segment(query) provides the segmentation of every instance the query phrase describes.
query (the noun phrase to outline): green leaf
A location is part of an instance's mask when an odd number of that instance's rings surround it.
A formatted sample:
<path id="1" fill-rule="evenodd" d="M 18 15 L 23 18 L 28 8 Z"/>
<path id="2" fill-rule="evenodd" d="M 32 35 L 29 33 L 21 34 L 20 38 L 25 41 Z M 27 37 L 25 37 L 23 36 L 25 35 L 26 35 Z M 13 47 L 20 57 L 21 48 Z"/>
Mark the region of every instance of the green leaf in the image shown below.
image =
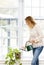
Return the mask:
<path id="1" fill-rule="evenodd" d="M 17 53 L 21 51 L 17 49 L 17 48 L 12 51 L 16 53 Z"/>
<path id="2" fill-rule="evenodd" d="M 18 61 L 20 58 L 19 57 L 20 57 L 20 54 L 21 52 L 20 52 L 21 51 L 16 48 L 16 49 L 9 48 L 9 52 L 7 54 L 5 59 L 6 59 L 5 64 L 7 64 L 7 65 L 14 65 L 16 63 L 16 61 Z M 23 65 L 20 63 L 20 65 Z M 15 55 L 15 54 L 17 54 Z M 15 57 L 17 57 L 15 58 Z M 16 58 L 18 58 L 16 59 Z"/>
<path id="3" fill-rule="evenodd" d="M 22 65 L 22 63 L 18 64 L 21 65 Z"/>
<path id="4" fill-rule="evenodd" d="M 6 65 L 8 62 L 8 60 L 6 60 L 5 63 Z"/>

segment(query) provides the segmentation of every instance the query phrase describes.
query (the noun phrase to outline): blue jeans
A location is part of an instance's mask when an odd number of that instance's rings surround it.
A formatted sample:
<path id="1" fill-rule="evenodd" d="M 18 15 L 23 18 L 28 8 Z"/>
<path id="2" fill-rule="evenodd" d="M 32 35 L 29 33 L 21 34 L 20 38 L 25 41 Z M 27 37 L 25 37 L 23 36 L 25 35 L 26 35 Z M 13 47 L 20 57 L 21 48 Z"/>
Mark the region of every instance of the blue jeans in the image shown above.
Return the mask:
<path id="1" fill-rule="evenodd" d="M 33 49 L 33 59 L 31 65 L 39 65 L 39 58 L 38 58 L 43 49 L 43 46 L 40 47 L 34 48 Z"/>

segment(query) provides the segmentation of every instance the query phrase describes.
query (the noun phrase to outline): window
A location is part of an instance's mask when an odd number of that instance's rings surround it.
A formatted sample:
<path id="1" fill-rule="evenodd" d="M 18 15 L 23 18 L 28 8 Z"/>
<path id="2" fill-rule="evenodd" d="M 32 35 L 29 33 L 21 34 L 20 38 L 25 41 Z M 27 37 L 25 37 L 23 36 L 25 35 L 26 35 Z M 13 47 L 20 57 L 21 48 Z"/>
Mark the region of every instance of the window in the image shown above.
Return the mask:
<path id="1" fill-rule="evenodd" d="M 4 5 L 4 1 L 3 4 L 1 1 L 0 4 L 0 8 L 1 6 L 0 11 L 0 17 L 1 15 L 0 20 L 0 59 L 4 59 L 7 52 L 8 52 L 8 48 L 9 46 L 13 48 L 15 48 L 18 44 L 20 48 L 21 45 L 25 45 L 25 42 L 29 39 L 30 33 L 30 32 L 27 25 L 26 24 L 24 20 L 26 16 L 30 16 L 29 15 L 34 17 L 35 18 L 37 23 L 40 24 L 40 25 L 42 29 L 44 35 L 44 23 L 43 25 L 44 21 L 44 0 L 10 0 L 12 1 L 6 0 L 5 3 L 8 3 Z M 32 59 L 33 55 L 32 57 L 32 51 L 28 52 L 23 52 L 23 59 Z M 42 57 L 43 60 L 44 56 L 43 53 L 42 55 L 41 53 Z M 2 18 L 5 17 L 5 19 Z M 13 19 L 11 19 L 12 16 Z M 13 3 L 12 5 L 10 4 Z M 44 54 L 44 49 L 43 52 Z M 31 56 L 30 54 L 31 52 Z M 7 19 L 8 18 L 10 19 Z"/>
<path id="2" fill-rule="evenodd" d="M 34 0 L 30 1 L 32 2 L 32 7 L 36 7 L 35 8 L 40 6 L 40 0 L 35 1 L 37 0 L 32 1 Z"/>
<path id="3" fill-rule="evenodd" d="M 31 8 L 26 8 L 25 6 L 24 11 L 24 18 L 27 16 L 31 15 Z"/>
<path id="4" fill-rule="evenodd" d="M 44 35 L 44 3 L 43 5 L 44 1 L 44 0 L 24 0 L 24 20 L 25 18 L 25 17 L 29 16 L 33 16 L 34 19 L 35 17 L 36 24 L 37 22 L 38 26 L 39 24 L 42 29 Z M 24 30 L 23 31 L 23 45 L 29 38 L 30 34 L 28 29 L 25 23 L 24 24 L 25 20 L 23 23 Z M 31 59 L 32 59 L 33 55 L 32 57 L 32 52 L 31 50 L 31 54 L 30 56 L 30 52 L 24 52 L 25 57 L 24 55 L 24 57 L 27 58 L 27 57 Z M 44 59 L 44 54 L 43 56 L 44 51 L 44 49 L 42 53 L 40 56 L 41 59 Z M 25 56 L 25 54 L 26 54 L 26 55 Z M 41 57 L 41 55 L 42 55 L 42 56 Z"/>
<path id="5" fill-rule="evenodd" d="M 41 0 L 41 7 L 44 7 L 44 0 Z"/>
<path id="6" fill-rule="evenodd" d="M 0 60 L 4 60 L 7 52 L 8 52 L 8 47 L 16 48 L 18 44 L 18 41 L 17 43 L 18 40 L 18 36 L 17 38 L 18 34 L 18 26 L 17 28 L 18 24 L 18 12 L 19 8 L 18 10 L 19 6 L 19 1 L 17 0 L 3 0 L 5 1 L 0 1 Z M 11 6 L 11 4 L 12 4 L 12 5 Z"/>
<path id="7" fill-rule="evenodd" d="M 8 19 L 0 19 L 0 60 L 5 58 L 5 56 L 8 51 L 8 47 L 9 47 L 15 48 L 16 47 L 18 42 L 17 43 L 18 38 L 17 40 L 18 33 L 17 35 L 18 31 L 17 28 L 18 24 L 17 26 L 18 20 L 16 19 L 10 19 L 12 20 Z"/>
<path id="8" fill-rule="evenodd" d="M 27 12 L 25 13 L 24 14 L 25 18 L 27 14 L 28 17 L 30 15 L 34 17 L 35 18 L 41 18 L 39 17 L 44 18 L 44 0 L 36 0 L 38 1 L 34 0 L 24 0 L 24 12 Z M 28 13 L 29 13 L 29 14 L 28 15 Z"/>

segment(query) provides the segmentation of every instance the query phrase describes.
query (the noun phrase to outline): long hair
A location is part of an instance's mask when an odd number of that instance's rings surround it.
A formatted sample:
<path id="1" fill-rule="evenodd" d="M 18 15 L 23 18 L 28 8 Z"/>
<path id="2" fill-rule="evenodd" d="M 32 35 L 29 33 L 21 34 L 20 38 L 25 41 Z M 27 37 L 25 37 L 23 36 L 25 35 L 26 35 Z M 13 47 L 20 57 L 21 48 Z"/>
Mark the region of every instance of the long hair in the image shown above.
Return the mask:
<path id="1" fill-rule="evenodd" d="M 30 21 L 34 26 L 36 24 L 33 18 L 34 17 L 29 16 L 24 19 L 29 21 L 26 22 Z"/>

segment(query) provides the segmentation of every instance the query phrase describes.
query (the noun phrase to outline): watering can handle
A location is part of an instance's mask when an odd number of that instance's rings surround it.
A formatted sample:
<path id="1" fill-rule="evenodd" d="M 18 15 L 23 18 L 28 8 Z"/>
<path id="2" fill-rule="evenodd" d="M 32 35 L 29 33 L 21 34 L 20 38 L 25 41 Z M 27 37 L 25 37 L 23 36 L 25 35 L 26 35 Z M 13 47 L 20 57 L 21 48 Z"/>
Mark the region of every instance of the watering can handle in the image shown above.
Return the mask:
<path id="1" fill-rule="evenodd" d="M 25 43 L 25 47 L 26 47 L 28 42 L 30 43 L 32 42 L 28 41 Z"/>

